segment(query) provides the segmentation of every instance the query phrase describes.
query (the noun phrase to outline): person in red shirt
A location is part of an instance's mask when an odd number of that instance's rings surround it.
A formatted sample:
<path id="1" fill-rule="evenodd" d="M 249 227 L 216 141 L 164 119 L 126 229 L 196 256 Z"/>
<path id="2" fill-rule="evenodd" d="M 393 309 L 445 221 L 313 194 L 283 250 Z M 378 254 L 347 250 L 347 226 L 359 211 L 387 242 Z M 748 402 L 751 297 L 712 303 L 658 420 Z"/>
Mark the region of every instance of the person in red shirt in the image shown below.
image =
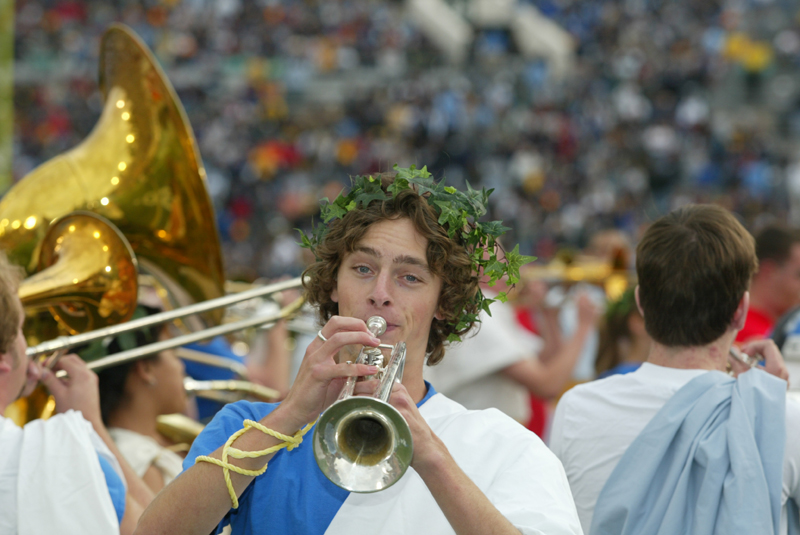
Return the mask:
<path id="1" fill-rule="evenodd" d="M 744 328 L 737 333 L 736 342 L 744 342 L 767 337 L 771 332 L 777 320 L 790 309 L 800 304 L 800 233 L 794 230 L 776 226 L 769 226 L 756 235 L 756 252 L 759 263 L 758 272 L 754 275 L 750 289 L 750 304 Z"/>

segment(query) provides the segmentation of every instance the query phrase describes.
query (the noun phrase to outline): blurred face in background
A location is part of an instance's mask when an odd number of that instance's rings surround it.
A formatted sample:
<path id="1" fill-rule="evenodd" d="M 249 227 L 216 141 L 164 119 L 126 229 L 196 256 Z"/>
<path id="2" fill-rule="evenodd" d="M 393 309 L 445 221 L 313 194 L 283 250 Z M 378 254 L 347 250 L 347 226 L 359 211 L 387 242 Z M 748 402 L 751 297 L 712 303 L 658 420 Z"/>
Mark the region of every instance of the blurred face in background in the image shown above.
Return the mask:
<path id="1" fill-rule="evenodd" d="M 27 344 L 22 329 L 23 318 L 18 328 L 17 335 L 15 339 L 4 358 L 10 366 L 10 372 L 7 385 L 2 394 L 3 398 L 1 408 L 21 397 L 29 395 L 37 385 L 40 377 L 40 366 L 26 356 Z"/>
<path id="2" fill-rule="evenodd" d="M 774 275 L 771 280 L 771 290 L 773 300 L 775 304 L 775 308 L 781 315 L 800 304 L 800 243 L 797 243 L 792 246 L 789 258 L 781 264 L 775 266 Z"/>
<path id="3" fill-rule="evenodd" d="M 182 413 L 186 410 L 187 398 L 183 384 L 185 369 L 183 362 L 178 357 L 174 349 L 160 352 L 157 359 L 150 361 L 147 372 L 152 390 L 151 395 L 155 397 L 160 414 Z M 160 334 L 159 341 L 170 338 L 166 329 Z"/>

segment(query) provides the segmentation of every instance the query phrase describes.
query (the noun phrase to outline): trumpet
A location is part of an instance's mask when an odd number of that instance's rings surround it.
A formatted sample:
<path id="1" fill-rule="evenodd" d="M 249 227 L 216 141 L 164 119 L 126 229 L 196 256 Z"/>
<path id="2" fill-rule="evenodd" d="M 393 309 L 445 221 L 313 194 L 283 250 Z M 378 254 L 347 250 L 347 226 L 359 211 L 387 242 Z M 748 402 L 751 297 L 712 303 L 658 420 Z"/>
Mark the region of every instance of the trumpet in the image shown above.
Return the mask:
<path id="1" fill-rule="evenodd" d="M 561 260 L 554 260 L 545 265 L 531 265 L 520 272 L 522 284 L 538 281 L 542 281 L 551 286 L 569 286 L 579 283 L 586 283 L 596 285 L 603 288 L 608 299 L 613 300 L 618 299 L 627 289 L 635 284 L 636 274 L 622 267 L 618 267 L 611 263 L 584 257 L 578 257 L 568 262 Z"/>
<path id="2" fill-rule="evenodd" d="M 752 356 L 748 355 L 735 346 L 731 346 L 729 350 L 729 354 L 731 358 L 741 363 L 746 365 L 751 368 L 758 366 L 761 359 L 757 358 L 761 355 L 756 356 Z"/>
<path id="3" fill-rule="evenodd" d="M 384 363 L 384 356 L 379 348 L 363 347 L 355 362 L 378 366 L 378 374 L 366 378 L 379 378 L 380 382 L 372 396 L 352 396 L 357 378 L 349 377 L 335 402 L 321 414 L 314 431 L 313 440 L 314 454 L 319 467 L 328 479 L 338 486 L 351 492 L 368 493 L 386 489 L 398 481 L 406 471 L 413 455 L 413 442 L 409 426 L 402 415 L 387 402 L 394 384 L 401 381 L 406 357 L 406 344 L 401 342 L 393 346 L 388 362 Z M 376 338 L 386 331 L 386 321 L 378 316 L 372 316 L 367 323 L 368 329 Z"/>

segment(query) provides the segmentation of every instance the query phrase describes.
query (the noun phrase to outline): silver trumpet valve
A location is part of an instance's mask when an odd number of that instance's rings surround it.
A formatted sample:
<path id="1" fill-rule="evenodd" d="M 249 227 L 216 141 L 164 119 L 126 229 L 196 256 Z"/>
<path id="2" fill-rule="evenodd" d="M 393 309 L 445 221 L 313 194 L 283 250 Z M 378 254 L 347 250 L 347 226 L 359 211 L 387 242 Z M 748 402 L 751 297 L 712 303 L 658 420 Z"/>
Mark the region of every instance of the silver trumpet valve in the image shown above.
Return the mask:
<path id="1" fill-rule="evenodd" d="M 382 344 L 377 347 L 363 347 L 355 362 L 379 367 L 378 373 L 365 379 L 376 378 L 380 380 L 372 396 L 353 396 L 356 378 L 348 378 L 336 401 L 320 415 L 315 428 L 313 439 L 315 457 L 322 472 L 335 484 L 349 491 L 365 493 L 384 490 L 401 478 L 410 464 L 413 453 L 413 443 L 409 427 L 402 415 L 388 403 L 394 383 L 401 382 L 406 354 L 406 343 L 400 342 L 394 345 Z M 367 320 L 367 328 L 376 338 L 386 331 L 386 321 L 377 315 Z M 381 348 L 392 349 L 387 362 Z"/>

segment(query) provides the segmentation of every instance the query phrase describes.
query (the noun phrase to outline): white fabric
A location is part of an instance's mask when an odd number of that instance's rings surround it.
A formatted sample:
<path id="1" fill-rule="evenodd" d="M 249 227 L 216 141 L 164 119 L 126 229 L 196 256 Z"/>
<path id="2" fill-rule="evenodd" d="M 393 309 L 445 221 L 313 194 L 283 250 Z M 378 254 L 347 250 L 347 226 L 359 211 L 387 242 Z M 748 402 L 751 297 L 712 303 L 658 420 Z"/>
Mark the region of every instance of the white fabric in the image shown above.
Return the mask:
<path id="1" fill-rule="evenodd" d="M 437 390 L 469 409 L 478 410 L 495 407 L 519 422 L 527 423 L 530 417 L 529 395 L 527 389 L 518 383 L 504 376 L 501 372 L 504 368 L 523 360 L 533 358 L 541 350 L 542 340 L 519 325 L 511 305 L 497 302 L 492 305 L 492 317 L 482 312 L 480 329 L 475 335 L 467 335 L 463 342 L 448 347 L 443 360 L 435 366 L 425 367 L 424 376 Z"/>
<path id="2" fill-rule="evenodd" d="M 70 411 L 46 420 L 35 420 L 21 429 L 8 419 L 0 418 L 0 521 L 0 534 L 38 535 L 47 534 L 105 535 L 119 533 L 119 523 L 98 458 L 99 454 L 109 461 L 124 483 L 121 469 L 116 459 L 80 412 Z"/>
<path id="3" fill-rule="evenodd" d="M 562 397 L 557 407 L 550 436 L 550 448 L 562 462 L 568 478 L 583 529 L 588 533 L 595 505 L 601 490 L 627 448 L 674 393 L 695 377 L 707 372 L 703 370 L 670 368 L 644 363 L 637 371 L 624 375 L 617 375 L 575 387 Z M 786 414 L 786 445 L 783 476 L 781 533 L 786 533 L 786 502 L 789 496 L 800 499 L 800 403 L 787 399 Z"/>
<path id="4" fill-rule="evenodd" d="M 155 466 L 162 475 L 165 486 L 181 473 L 183 459 L 173 451 L 163 447 L 153 438 L 123 428 L 109 428 L 108 431 L 125 459 L 137 475 L 142 477 L 151 466 Z"/>
<path id="5" fill-rule="evenodd" d="M 420 412 L 436 434 L 445 444 L 460 467 L 509 521 L 525 534 L 578 534 L 582 533 L 565 475 L 560 463 L 537 437 L 497 410 L 469 411 L 441 394 L 436 394 L 421 406 Z M 411 467 L 404 477 L 392 487 L 379 493 L 365 494 L 351 493 L 342 506 L 326 531 L 327 535 L 351 535 L 364 532 L 364 526 L 370 526 L 369 532 L 385 535 L 450 534 L 455 533 L 420 476 Z"/>
<path id="6" fill-rule="evenodd" d="M 565 339 L 572 337 L 578 327 L 578 311 L 576 299 L 580 293 L 586 293 L 598 309 L 605 310 L 607 303 L 605 291 L 594 285 L 581 283 L 572 287 L 566 295 L 562 294 L 564 300 L 560 307 L 559 318 L 562 334 Z M 573 380 L 580 382 L 588 381 L 595 377 L 595 370 L 594 366 L 599 345 L 599 333 L 597 328 L 593 327 L 586 338 L 572 373 Z M 559 287 L 554 287 L 551 292 L 563 290 Z"/>

